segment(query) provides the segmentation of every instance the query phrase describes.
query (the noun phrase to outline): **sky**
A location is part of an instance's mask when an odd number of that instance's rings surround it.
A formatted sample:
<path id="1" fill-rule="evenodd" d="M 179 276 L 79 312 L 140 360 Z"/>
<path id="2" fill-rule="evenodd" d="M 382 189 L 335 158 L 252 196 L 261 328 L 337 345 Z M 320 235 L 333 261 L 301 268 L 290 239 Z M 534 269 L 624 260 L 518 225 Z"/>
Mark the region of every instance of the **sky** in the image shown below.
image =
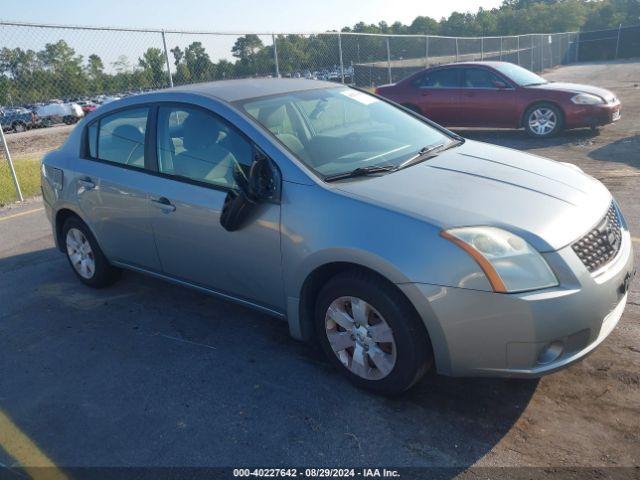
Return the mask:
<path id="1" fill-rule="evenodd" d="M 160 28 L 185 30 L 240 31 L 282 32 L 321 31 L 336 29 L 362 21 L 369 23 L 377 23 L 382 20 L 390 24 L 397 20 L 409 24 L 417 15 L 426 15 L 438 19 L 455 11 L 476 11 L 480 7 L 487 9 L 500 6 L 501 0 L 335 0 L 166 0 L 109 0 L 29 0 L 22 3 L 12 3 L 12 8 L 0 11 L 0 19 L 42 23 Z"/>
<path id="2" fill-rule="evenodd" d="M 503 0 L 313 0 L 111 0 L 27 0 L 0 11 L 0 21 L 9 21 L 63 25 L 122 27 L 196 31 L 245 33 L 250 32 L 270 32 L 297 33 L 336 30 L 363 21 L 368 24 L 386 21 L 389 25 L 398 20 L 408 25 L 417 16 L 424 15 L 439 19 L 455 11 L 476 11 L 480 7 L 487 9 L 499 6 Z M 45 44 L 63 39 L 85 60 L 92 53 L 98 54 L 104 62 L 106 71 L 113 72 L 113 63 L 122 55 L 126 56 L 130 65 L 136 65 L 140 56 L 149 47 L 162 48 L 162 37 L 157 33 L 122 32 L 39 28 L 18 26 L 0 26 L 0 47 L 41 50 Z M 168 49 L 178 46 L 183 49 L 193 41 L 200 41 L 214 62 L 223 58 L 232 60 L 230 52 L 237 36 L 192 35 L 168 33 L 166 39 Z M 271 44 L 271 35 L 261 37 L 264 44 Z"/>

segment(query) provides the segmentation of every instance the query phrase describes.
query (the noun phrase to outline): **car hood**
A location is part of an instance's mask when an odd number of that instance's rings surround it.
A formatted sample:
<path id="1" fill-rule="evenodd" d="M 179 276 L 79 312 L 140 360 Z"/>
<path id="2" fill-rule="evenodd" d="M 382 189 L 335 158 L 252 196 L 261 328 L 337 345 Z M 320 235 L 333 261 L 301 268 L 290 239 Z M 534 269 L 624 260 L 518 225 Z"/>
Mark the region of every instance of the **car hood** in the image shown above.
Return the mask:
<path id="1" fill-rule="evenodd" d="M 506 229 L 521 236 L 541 252 L 558 250 L 582 236 L 604 216 L 611 202 L 611 195 L 602 184 L 573 166 L 510 149 L 467 140 L 463 145 L 443 152 L 438 156 L 402 170 L 379 176 L 355 178 L 335 184 L 335 188 L 347 194 L 428 222 L 443 229 L 462 226 L 487 225 Z"/>
<path id="2" fill-rule="evenodd" d="M 584 93 L 593 94 L 602 97 L 608 102 L 615 98 L 615 94 L 606 89 L 588 85 L 560 82 L 551 82 L 546 84 L 533 86 L 528 88 L 547 90 L 560 91 L 571 93 Z"/>

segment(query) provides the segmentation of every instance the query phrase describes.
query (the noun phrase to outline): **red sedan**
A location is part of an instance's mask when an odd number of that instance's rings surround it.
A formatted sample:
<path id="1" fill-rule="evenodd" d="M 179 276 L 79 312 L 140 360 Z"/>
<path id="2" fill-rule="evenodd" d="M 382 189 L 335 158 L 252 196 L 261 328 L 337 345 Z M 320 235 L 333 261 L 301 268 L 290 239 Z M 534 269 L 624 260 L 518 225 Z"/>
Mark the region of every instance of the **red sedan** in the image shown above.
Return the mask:
<path id="1" fill-rule="evenodd" d="M 586 85 L 548 81 L 538 75 L 512 63 L 504 62 L 467 62 L 440 66 L 421 71 L 395 84 L 378 87 L 375 92 L 446 126 L 474 127 L 523 128 L 534 137 L 549 137 L 564 129 L 601 126 L 617 121 L 620 117 L 620 102 L 614 93 L 605 89 Z"/>

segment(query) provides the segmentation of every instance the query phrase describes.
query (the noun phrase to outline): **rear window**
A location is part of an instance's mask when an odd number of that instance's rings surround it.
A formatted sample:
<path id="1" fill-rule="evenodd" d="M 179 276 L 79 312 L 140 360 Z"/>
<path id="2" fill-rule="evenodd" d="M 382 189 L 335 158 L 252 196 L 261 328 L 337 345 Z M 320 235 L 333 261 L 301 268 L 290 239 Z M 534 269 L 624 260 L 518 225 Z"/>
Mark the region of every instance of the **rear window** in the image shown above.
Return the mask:
<path id="1" fill-rule="evenodd" d="M 88 152 L 90 157 L 120 164 L 144 168 L 144 151 L 146 128 L 149 108 L 135 108 L 117 112 L 100 118 L 97 122 L 90 125 L 87 132 Z"/>

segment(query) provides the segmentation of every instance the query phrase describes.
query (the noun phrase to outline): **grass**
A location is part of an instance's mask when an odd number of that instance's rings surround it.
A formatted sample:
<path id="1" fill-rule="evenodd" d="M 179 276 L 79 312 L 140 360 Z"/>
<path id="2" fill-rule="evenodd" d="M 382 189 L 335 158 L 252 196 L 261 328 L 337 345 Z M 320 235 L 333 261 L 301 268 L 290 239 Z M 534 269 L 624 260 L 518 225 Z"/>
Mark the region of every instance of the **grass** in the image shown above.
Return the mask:
<path id="1" fill-rule="evenodd" d="M 14 159 L 14 166 L 24 198 L 34 196 L 40 193 L 40 170 L 41 158 L 31 156 L 22 158 Z M 18 197 L 15 188 L 7 160 L 2 156 L 0 156 L 0 206 L 17 201 Z"/>

